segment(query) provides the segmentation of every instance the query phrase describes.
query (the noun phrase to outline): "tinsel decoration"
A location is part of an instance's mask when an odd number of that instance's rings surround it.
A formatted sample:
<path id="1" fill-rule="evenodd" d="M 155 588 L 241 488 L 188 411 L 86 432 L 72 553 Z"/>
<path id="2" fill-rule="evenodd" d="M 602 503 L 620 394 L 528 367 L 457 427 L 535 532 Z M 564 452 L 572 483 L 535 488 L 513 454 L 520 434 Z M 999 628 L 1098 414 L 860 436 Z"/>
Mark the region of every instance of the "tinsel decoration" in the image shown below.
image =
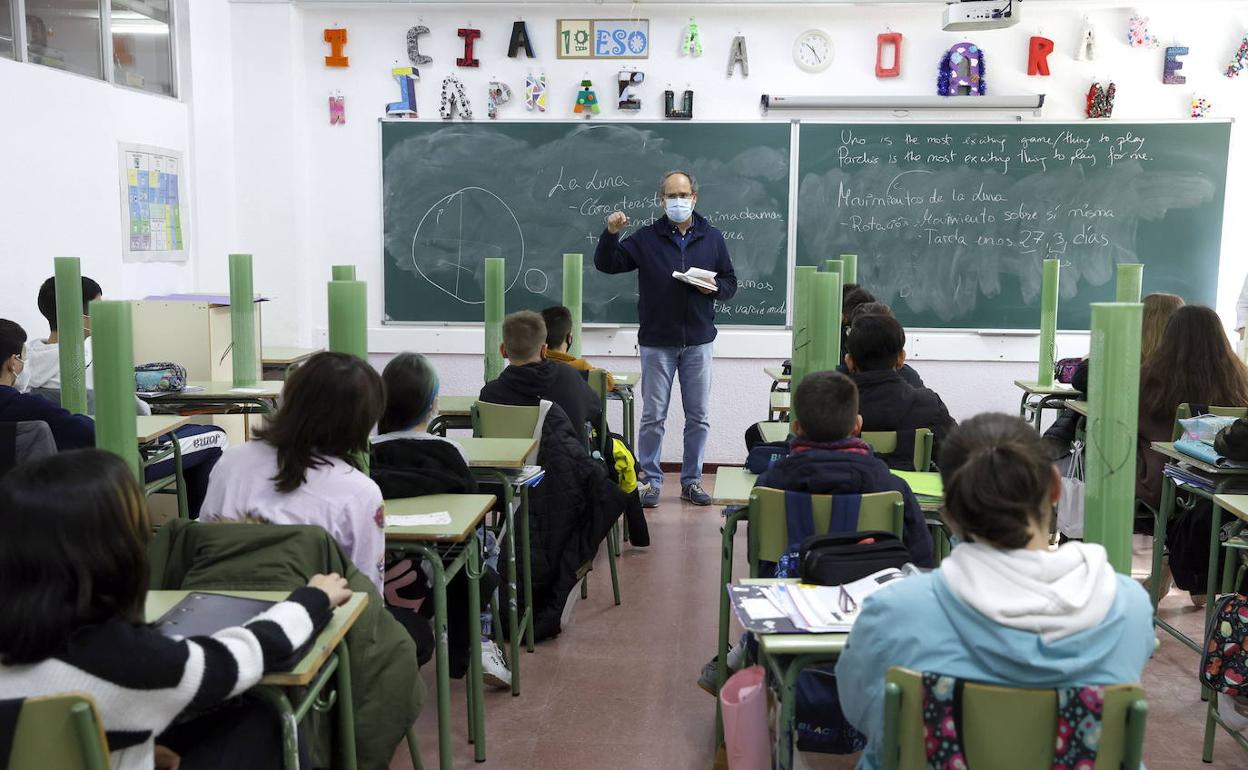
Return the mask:
<path id="1" fill-rule="evenodd" d="M 972 42 L 961 42 L 948 49 L 942 58 L 938 76 L 938 94 L 942 96 L 975 95 L 983 96 L 986 92 L 985 64 L 982 50 Z"/>

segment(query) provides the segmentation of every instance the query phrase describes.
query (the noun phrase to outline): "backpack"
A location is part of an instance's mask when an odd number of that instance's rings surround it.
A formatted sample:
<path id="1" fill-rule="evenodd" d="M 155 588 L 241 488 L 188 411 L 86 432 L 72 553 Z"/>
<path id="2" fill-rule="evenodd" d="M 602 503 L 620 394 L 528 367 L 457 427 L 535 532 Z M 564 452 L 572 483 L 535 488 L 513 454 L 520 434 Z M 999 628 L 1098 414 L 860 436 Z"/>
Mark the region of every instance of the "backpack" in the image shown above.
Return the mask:
<path id="1" fill-rule="evenodd" d="M 1203 685 L 1231 697 L 1240 697 L 1248 695 L 1248 620 L 1248 595 L 1240 593 L 1223 596 L 1215 603 L 1210 621 L 1206 630 L 1204 650 L 1202 654 L 1200 676 Z"/>
<path id="2" fill-rule="evenodd" d="M 1054 370 L 1055 378 L 1059 383 L 1070 384 L 1079 366 L 1082 362 L 1082 358 L 1067 358 L 1059 360 L 1054 364 Z"/>
<path id="3" fill-rule="evenodd" d="M 135 366 L 135 385 L 136 391 L 141 393 L 162 392 L 182 392 L 186 386 L 187 376 L 186 369 L 180 365 L 170 362 L 160 362 L 143 364 Z"/>
<path id="4" fill-rule="evenodd" d="M 803 583 L 830 586 L 849 583 L 888 568 L 901 568 L 912 560 L 900 538 L 890 532 L 871 531 L 865 532 L 816 534 L 806 538 L 800 546 L 800 578 Z"/>
<path id="5" fill-rule="evenodd" d="M 790 455 L 790 446 L 784 442 L 757 444 L 750 448 L 745 463 L 746 470 L 756 475 L 765 472 L 776 462 Z"/>

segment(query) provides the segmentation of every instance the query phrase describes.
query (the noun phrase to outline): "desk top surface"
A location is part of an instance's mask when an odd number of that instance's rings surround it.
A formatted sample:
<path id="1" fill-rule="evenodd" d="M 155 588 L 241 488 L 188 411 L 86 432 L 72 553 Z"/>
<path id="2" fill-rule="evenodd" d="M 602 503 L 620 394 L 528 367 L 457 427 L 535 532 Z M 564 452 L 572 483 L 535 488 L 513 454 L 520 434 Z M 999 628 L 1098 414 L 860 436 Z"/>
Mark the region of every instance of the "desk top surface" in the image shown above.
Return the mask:
<path id="1" fill-rule="evenodd" d="M 1239 476 L 1248 475 L 1248 468 L 1222 467 L 1210 464 L 1177 450 L 1171 442 L 1152 442 L 1151 449 L 1164 456 L 1169 460 L 1180 461 L 1201 472 L 1211 475 L 1234 475 Z"/>
<path id="2" fill-rule="evenodd" d="M 496 498 L 492 495 L 440 494 L 409 498 L 386 500 L 384 506 L 387 515 L 415 515 L 448 512 L 452 520 L 450 524 L 418 526 L 385 526 L 384 533 L 386 541 L 405 542 L 464 542 L 494 504 Z"/>
<path id="3" fill-rule="evenodd" d="M 1072 395 L 1080 393 L 1069 385 L 1055 381 L 1051 386 L 1041 386 L 1038 382 L 1034 381 L 1015 380 L 1014 384 L 1028 393 L 1038 395 Z"/>
<path id="4" fill-rule="evenodd" d="M 288 671 L 267 673 L 259 683 L 265 685 L 288 686 L 305 686 L 310 683 L 357 619 L 367 604 L 369 597 L 367 593 L 355 592 L 345 604 L 335 609 L 331 620 L 301 660 Z M 153 590 L 148 592 L 145 605 L 145 620 L 153 622 L 168 611 L 189 594 L 192 590 Z M 214 593 L 275 602 L 285 600 L 291 592 L 279 591 L 198 591 L 202 593 Z"/>
<path id="5" fill-rule="evenodd" d="M 1215 495 L 1214 499 L 1221 508 L 1242 520 L 1248 522 L 1248 494 L 1223 494 L 1221 495 Z"/>
<path id="6" fill-rule="evenodd" d="M 750 495 L 758 475 L 747 472 L 744 467 L 729 467 L 721 466 L 716 470 L 713 492 L 713 503 L 717 505 L 748 505 Z"/>
<path id="7" fill-rule="evenodd" d="M 1088 417 L 1089 402 L 1082 400 L 1067 399 L 1064 403 L 1065 408 L 1078 414 L 1084 417 Z"/>
<path id="8" fill-rule="evenodd" d="M 774 381 L 781 382 L 787 382 L 791 381 L 791 375 L 783 373 L 783 367 L 764 367 L 763 369 L 764 373 Z"/>
<path id="9" fill-rule="evenodd" d="M 146 397 L 150 401 L 158 403 L 163 400 L 180 401 L 203 399 L 211 399 L 215 400 L 234 397 L 245 399 L 249 398 L 274 399 L 280 396 L 284 382 L 259 380 L 252 385 L 235 387 L 232 382 L 187 381 L 188 390 L 184 391 Z"/>
<path id="10" fill-rule="evenodd" d="M 138 442 L 144 444 L 156 441 L 159 437 L 191 422 L 195 416 L 171 415 L 141 415 L 136 417 L 136 429 Z"/>
<path id="11" fill-rule="evenodd" d="M 520 468 L 524 466 L 524 461 L 537 445 L 537 439 L 503 438 L 482 438 L 473 437 L 455 439 L 464 449 L 469 459 L 469 467 L 500 468 Z"/>
<path id="12" fill-rule="evenodd" d="M 261 364 L 267 366 L 288 366 L 303 361 L 324 350 L 323 348 L 305 348 L 281 346 L 263 346 L 261 356 Z"/>

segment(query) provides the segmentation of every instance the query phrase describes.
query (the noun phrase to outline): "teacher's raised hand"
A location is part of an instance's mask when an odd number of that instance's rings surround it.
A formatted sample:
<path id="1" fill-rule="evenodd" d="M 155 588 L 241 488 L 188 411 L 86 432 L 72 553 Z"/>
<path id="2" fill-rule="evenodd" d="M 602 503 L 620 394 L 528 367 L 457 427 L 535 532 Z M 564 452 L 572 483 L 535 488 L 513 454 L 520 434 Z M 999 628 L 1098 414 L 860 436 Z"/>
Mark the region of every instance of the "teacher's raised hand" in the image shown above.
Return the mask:
<path id="1" fill-rule="evenodd" d="M 607 229 L 610 234 L 615 235 L 622 231 L 630 223 L 628 218 L 623 212 L 617 211 L 609 215 L 607 219 Z"/>

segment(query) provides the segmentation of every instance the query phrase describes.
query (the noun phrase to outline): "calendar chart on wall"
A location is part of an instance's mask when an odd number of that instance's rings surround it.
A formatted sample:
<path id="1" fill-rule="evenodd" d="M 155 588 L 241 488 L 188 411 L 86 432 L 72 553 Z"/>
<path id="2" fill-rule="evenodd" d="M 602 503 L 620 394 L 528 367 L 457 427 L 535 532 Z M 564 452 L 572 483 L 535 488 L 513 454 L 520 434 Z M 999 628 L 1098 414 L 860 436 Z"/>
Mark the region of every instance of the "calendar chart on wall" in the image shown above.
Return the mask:
<path id="1" fill-rule="evenodd" d="M 122 207 L 122 243 L 124 259 L 131 262 L 162 261 L 185 261 L 187 257 L 185 222 L 182 204 L 184 200 L 184 162 L 180 151 L 141 145 L 121 144 L 119 148 Z"/>

